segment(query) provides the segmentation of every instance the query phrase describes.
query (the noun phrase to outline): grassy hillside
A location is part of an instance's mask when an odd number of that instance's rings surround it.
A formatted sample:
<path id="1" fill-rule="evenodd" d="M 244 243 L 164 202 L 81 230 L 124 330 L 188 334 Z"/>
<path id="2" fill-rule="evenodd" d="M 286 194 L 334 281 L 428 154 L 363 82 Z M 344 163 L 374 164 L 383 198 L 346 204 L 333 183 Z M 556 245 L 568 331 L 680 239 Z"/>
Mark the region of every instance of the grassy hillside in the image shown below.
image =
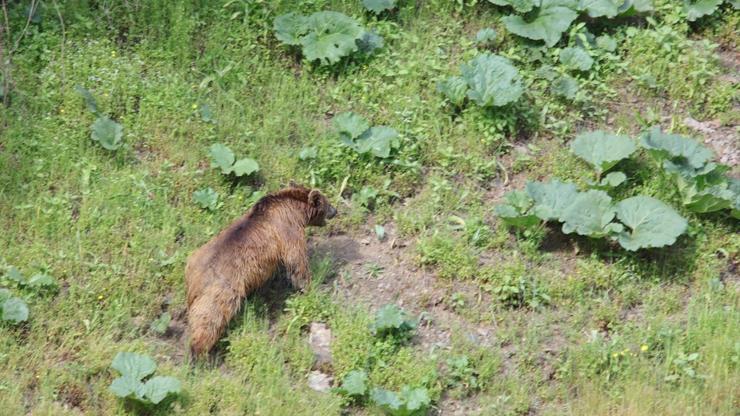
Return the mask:
<path id="1" fill-rule="evenodd" d="M 735 415 L 740 407 L 740 225 L 726 210 L 700 215 L 684 206 L 674 181 L 642 149 L 617 166 L 628 175 L 628 183 L 609 192 L 618 200 L 642 193 L 667 203 L 689 222 L 687 231 L 671 246 L 628 252 L 612 241 L 563 233 L 557 223 L 520 231 L 508 227 L 493 212 L 507 191 L 522 188 L 526 181 L 559 177 L 585 188 L 594 171 L 570 151 L 568 144 L 580 132 L 601 129 L 634 138 L 655 124 L 703 143 L 738 178 L 739 13 L 727 1 L 712 14 L 689 22 L 681 1 L 655 0 L 653 10 L 613 19 L 580 15 L 552 47 L 509 32 L 500 18 L 515 12 L 487 1 L 399 0 L 397 9 L 376 15 L 365 10 L 360 1 L 303 0 L 171 1 L 23 1 L 3 2 L 0 168 L 0 287 L 27 303 L 30 313 L 26 322 L 0 321 L 0 413 L 9 415 L 120 414 L 376 415 L 385 412 L 368 396 L 352 399 L 338 391 L 316 392 L 306 382 L 315 365 L 309 339 L 310 324 L 322 321 L 331 331 L 332 362 L 319 369 L 334 378 L 334 388 L 353 370 L 365 371 L 369 388 L 424 390 L 430 400 L 429 415 L 484 415 Z M 281 277 L 248 299 L 210 361 L 193 362 L 186 351 L 184 266 L 187 256 L 263 196 L 293 180 L 321 189 L 340 210 L 326 228 L 308 230 L 315 285 L 300 295 Z M 324 66 L 303 58 L 300 48 L 283 45 L 274 35 L 273 20 L 286 12 L 312 13 L 325 10 L 342 12 L 383 37 L 383 48 Z M 437 90 L 437 83 L 460 73 L 460 66 L 486 51 L 506 57 L 520 73 L 523 95 L 502 107 L 457 106 Z M 146 353 L 158 363 L 157 374 L 179 378 L 183 392 L 151 408 L 117 398 L 108 388 L 118 374 L 110 364 L 119 351 Z M 348 110 L 363 116 L 371 126 L 389 126 L 398 132 L 387 158 L 358 152 L 342 143 L 332 119 Z M 209 148 L 218 142 L 259 164 L 259 172 L 237 178 L 212 167 Z M 377 311 L 388 303 L 402 307 L 419 325 L 407 335 L 373 333 Z M 123 126 L 122 146 L 110 151 L 91 139 L 91 127 L 100 114 Z M 588 70 L 569 69 L 561 53 L 567 47 L 581 47 L 592 61 Z M 496 30 L 495 40 L 476 43 L 476 33 L 485 27 Z M 201 206 L 193 194 L 209 188 L 218 196 Z M 89 111 L 78 86 L 94 95 L 98 114 Z M 158 330 L 151 325 L 165 314 L 172 319 Z"/>

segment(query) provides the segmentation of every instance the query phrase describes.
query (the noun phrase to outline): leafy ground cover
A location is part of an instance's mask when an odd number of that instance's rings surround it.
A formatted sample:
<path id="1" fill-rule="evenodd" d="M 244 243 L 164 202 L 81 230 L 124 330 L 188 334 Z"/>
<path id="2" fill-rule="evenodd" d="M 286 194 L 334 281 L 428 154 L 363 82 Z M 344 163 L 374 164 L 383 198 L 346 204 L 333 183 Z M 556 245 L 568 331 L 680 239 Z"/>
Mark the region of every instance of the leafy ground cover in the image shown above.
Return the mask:
<path id="1" fill-rule="evenodd" d="M 735 415 L 740 404 L 740 304 L 738 200 L 738 12 L 733 1 L 509 1 L 406 1 L 262 0 L 93 2 L 74 0 L 3 2 L 0 95 L 0 404 L 3 414 L 163 414 L 552 415 L 556 414 Z M 341 212 L 326 228 L 309 231 L 314 285 L 296 294 L 281 277 L 248 298 L 210 362 L 191 362 L 186 346 L 183 269 L 186 256 L 265 194 L 292 180 L 321 188 Z M 312 341 L 316 322 L 324 325 L 330 354 L 318 358 Z"/>

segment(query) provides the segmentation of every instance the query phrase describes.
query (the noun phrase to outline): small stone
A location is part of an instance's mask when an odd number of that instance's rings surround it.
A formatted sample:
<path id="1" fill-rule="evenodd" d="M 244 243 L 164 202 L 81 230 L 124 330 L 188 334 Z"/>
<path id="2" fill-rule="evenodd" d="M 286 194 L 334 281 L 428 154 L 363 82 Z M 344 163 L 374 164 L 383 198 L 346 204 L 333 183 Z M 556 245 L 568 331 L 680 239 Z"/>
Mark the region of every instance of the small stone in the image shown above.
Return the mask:
<path id="1" fill-rule="evenodd" d="M 315 362 L 315 368 L 321 368 L 331 364 L 332 360 L 331 349 L 331 331 L 325 323 L 313 322 L 310 324 L 309 341 L 310 347 L 314 354 Z"/>
<path id="2" fill-rule="evenodd" d="M 715 132 L 715 130 L 711 124 L 712 123 L 702 122 L 698 121 L 690 117 L 686 117 L 683 121 L 685 125 L 695 130 L 700 132 L 709 134 Z"/>
<path id="3" fill-rule="evenodd" d="M 323 392 L 328 392 L 331 388 L 331 386 L 333 379 L 332 377 L 326 374 L 319 371 L 310 371 L 308 378 L 308 384 L 310 388 L 316 391 Z"/>

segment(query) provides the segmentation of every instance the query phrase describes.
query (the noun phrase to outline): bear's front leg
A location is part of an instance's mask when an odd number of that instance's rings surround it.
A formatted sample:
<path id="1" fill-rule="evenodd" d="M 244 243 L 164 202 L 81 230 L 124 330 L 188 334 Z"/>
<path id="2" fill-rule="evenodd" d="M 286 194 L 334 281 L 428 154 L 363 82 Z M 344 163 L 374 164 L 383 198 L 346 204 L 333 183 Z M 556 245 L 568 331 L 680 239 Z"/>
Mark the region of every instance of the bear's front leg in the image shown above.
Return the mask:
<path id="1" fill-rule="evenodd" d="M 311 280 L 311 273 L 306 242 L 301 240 L 295 244 L 291 245 L 289 250 L 284 255 L 283 261 L 290 280 L 293 286 L 304 292 L 309 287 Z"/>

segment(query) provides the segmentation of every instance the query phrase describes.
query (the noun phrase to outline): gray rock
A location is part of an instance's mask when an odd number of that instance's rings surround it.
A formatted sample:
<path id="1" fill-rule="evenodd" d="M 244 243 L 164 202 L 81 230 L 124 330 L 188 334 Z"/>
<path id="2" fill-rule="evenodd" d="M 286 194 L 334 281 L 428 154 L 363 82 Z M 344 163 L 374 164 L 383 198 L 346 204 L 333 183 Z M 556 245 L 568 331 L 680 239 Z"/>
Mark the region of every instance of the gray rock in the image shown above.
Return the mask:
<path id="1" fill-rule="evenodd" d="M 321 368 L 330 365 L 332 361 L 331 348 L 331 331 L 325 323 L 313 322 L 310 325 L 309 344 L 314 355 L 315 363 L 313 368 Z"/>
<path id="2" fill-rule="evenodd" d="M 326 374 L 319 371 L 310 371 L 308 378 L 308 384 L 310 388 L 316 391 L 323 392 L 327 392 L 331 389 L 331 385 L 333 381 L 332 377 Z"/>

